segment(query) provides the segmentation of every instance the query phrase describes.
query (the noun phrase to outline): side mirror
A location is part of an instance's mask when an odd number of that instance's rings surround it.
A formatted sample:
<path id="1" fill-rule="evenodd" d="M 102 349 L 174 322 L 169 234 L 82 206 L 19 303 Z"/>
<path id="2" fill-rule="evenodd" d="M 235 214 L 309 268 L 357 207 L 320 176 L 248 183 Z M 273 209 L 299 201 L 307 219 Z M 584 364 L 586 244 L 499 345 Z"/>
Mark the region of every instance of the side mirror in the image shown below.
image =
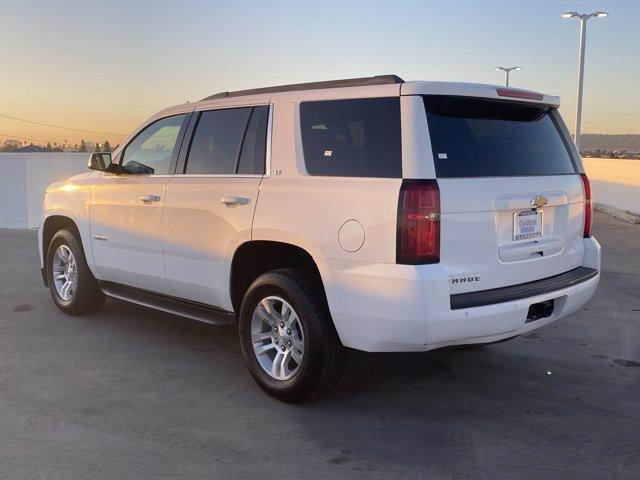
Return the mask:
<path id="1" fill-rule="evenodd" d="M 111 155 L 110 153 L 93 153 L 90 158 L 88 164 L 88 168 L 93 170 L 100 171 L 107 171 L 112 164 Z"/>
<path id="2" fill-rule="evenodd" d="M 112 162 L 112 158 L 110 153 L 93 153 L 90 158 L 88 164 L 88 168 L 93 170 L 116 174 L 117 176 L 129 172 L 118 164 Z"/>

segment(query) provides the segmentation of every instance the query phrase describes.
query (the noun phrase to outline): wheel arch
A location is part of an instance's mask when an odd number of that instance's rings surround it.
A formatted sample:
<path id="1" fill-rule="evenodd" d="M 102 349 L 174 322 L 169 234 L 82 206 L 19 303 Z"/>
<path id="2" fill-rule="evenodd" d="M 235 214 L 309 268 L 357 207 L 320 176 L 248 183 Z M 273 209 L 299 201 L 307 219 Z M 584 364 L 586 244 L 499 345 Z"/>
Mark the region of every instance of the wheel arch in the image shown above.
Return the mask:
<path id="1" fill-rule="evenodd" d="M 44 218 L 40 232 L 41 239 L 40 244 L 42 255 L 42 270 L 43 278 L 46 284 L 47 264 L 47 252 L 50 244 L 53 238 L 58 231 L 66 229 L 70 231 L 75 237 L 83 250 L 84 256 L 90 269 L 94 275 L 87 249 L 83 241 L 79 226 L 75 220 L 69 216 L 58 214 L 52 214 Z"/>
<path id="2" fill-rule="evenodd" d="M 290 243 L 266 240 L 252 240 L 239 245 L 235 251 L 231 262 L 229 284 L 230 298 L 235 311 L 239 312 L 243 297 L 251 283 L 262 274 L 275 269 L 284 268 L 302 268 L 310 271 L 318 282 L 323 300 L 326 302 L 326 293 L 318 264 L 309 252 L 301 247 Z"/>
<path id="3" fill-rule="evenodd" d="M 60 215 L 50 215 L 44 220 L 42 228 L 42 248 L 45 258 L 47 250 L 56 232 L 65 229 L 70 230 L 80 241 L 80 234 L 79 229 L 75 221 L 68 216 Z"/>

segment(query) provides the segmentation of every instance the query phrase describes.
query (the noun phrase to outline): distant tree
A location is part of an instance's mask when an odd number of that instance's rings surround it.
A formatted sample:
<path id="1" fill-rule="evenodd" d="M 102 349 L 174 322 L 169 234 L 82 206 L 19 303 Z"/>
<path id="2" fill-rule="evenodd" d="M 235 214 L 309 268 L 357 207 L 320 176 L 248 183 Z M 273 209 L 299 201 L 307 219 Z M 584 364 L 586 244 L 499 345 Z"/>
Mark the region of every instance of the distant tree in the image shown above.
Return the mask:
<path id="1" fill-rule="evenodd" d="M 79 146 L 78 152 L 85 152 L 87 151 L 86 144 L 83 138 L 80 143 L 80 148 Z"/>
<path id="2" fill-rule="evenodd" d="M 101 151 L 99 142 L 95 144 L 94 152 L 97 153 L 99 153 Z"/>
<path id="3" fill-rule="evenodd" d="M 75 144 L 73 148 L 74 151 L 79 151 L 79 147 L 78 144 Z"/>
<path id="4" fill-rule="evenodd" d="M 110 145 L 108 141 L 109 140 L 105 140 L 102 148 L 103 152 L 110 153 L 111 151 Z"/>
<path id="5" fill-rule="evenodd" d="M 48 141 L 45 147 L 45 148 L 47 151 L 51 151 L 52 149 L 51 143 L 49 142 Z"/>

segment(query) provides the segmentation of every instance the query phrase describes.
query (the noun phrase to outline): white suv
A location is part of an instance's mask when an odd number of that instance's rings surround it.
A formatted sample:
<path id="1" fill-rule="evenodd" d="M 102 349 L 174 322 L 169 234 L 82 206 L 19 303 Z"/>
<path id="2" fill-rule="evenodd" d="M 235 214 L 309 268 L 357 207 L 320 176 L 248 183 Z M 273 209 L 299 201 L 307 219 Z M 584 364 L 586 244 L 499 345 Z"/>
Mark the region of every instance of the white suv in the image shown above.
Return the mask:
<path id="1" fill-rule="evenodd" d="M 432 82 L 404 82 L 395 75 L 296 85 L 223 93 L 165 110 L 151 117 L 112 154 L 93 154 L 88 172 L 47 188 L 39 237 L 44 279 L 58 308 L 75 315 L 100 308 L 106 295 L 213 324 L 237 324 L 246 365 L 259 385 L 270 395 L 289 402 L 302 401 L 335 385 L 343 367 L 346 347 L 369 351 L 424 351 L 451 345 L 490 343 L 511 338 L 544 325 L 579 309 L 592 296 L 599 280 L 600 246 L 591 235 L 591 193 L 579 156 L 558 113 L 559 98 L 528 91 L 485 85 Z"/>

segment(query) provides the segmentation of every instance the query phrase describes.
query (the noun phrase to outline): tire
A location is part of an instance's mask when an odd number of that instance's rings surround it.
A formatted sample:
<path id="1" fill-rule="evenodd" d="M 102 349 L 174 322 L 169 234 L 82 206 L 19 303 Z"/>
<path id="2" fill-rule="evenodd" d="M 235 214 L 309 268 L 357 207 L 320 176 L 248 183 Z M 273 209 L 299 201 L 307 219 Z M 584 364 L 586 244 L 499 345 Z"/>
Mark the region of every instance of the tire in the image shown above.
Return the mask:
<path id="1" fill-rule="evenodd" d="M 316 280 L 304 269 L 280 269 L 263 274 L 252 283 L 246 293 L 241 306 L 239 320 L 239 337 L 245 362 L 253 378 L 266 393 L 275 398 L 290 403 L 298 403 L 327 392 L 336 385 L 343 371 L 345 360 L 345 347 L 341 344 L 330 316 L 328 308 Z M 280 329 L 275 331 L 267 320 L 269 308 L 275 317 L 289 322 L 282 327 L 283 322 L 275 322 Z M 275 358 L 281 353 L 280 368 L 269 366 L 269 362 L 276 363 Z M 256 349 L 266 351 L 258 356 Z M 263 336 L 263 340 L 253 341 Z"/>
<path id="2" fill-rule="evenodd" d="M 96 311 L 104 305 L 105 297 L 87 264 L 82 246 L 74 234 L 67 230 L 60 230 L 53 237 L 47 250 L 46 263 L 47 280 L 52 298 L 57 307 L 64 312 L 71 315 L 80 315 Z M 69 289 L 60 291 L 61 285 L 70 284 Z M 71 270 L 67 269 L 71 264 Z"/>

